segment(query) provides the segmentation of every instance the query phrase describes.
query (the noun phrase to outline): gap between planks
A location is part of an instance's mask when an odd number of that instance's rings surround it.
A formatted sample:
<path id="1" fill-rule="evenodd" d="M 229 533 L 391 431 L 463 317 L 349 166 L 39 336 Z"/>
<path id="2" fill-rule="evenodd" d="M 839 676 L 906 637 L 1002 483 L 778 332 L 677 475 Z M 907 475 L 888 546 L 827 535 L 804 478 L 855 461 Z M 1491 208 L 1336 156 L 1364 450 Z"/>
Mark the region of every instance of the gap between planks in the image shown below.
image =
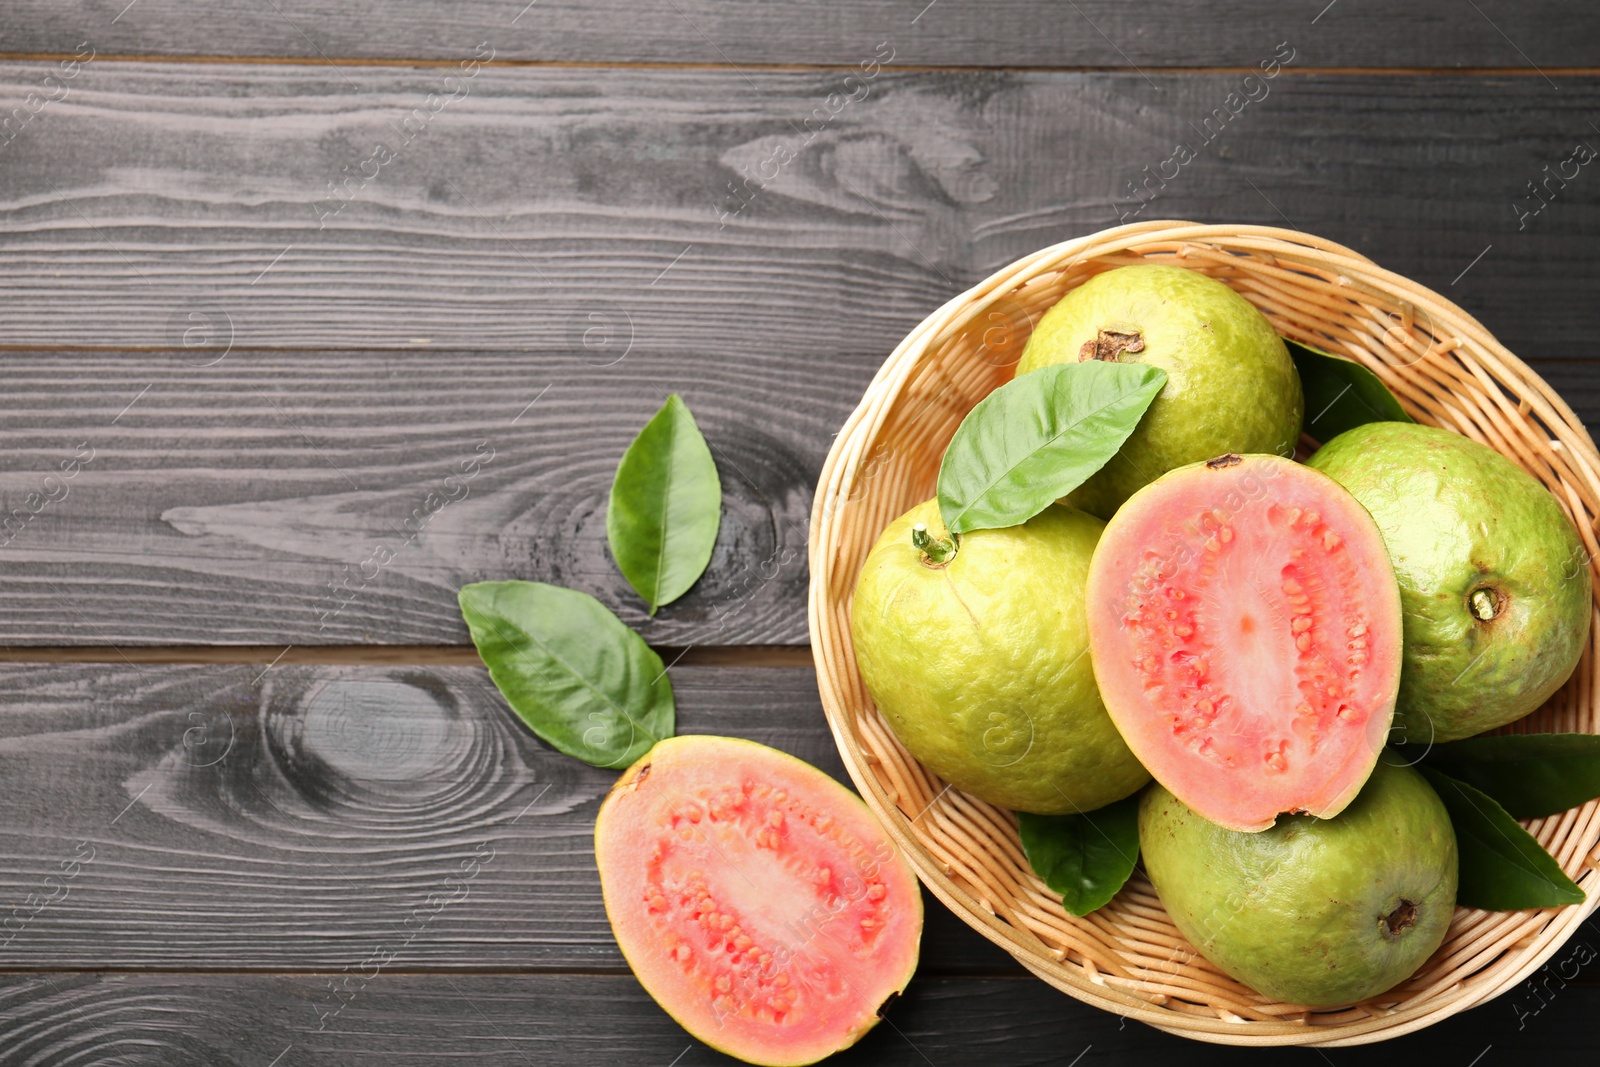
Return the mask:
<path id="1" fill-rule="evenodd" d="M 0 980 L 46 976 L 101 975 L 199 975 L 253 977 L 326 977 L 348 973 L 352 968 L 227 968 L 196 966 L 159 966 L 142 965 L 114 967 L 53 967 L 0 969 Z M 633 972 L 625 963 L 612 968 L 534 967 L 382 967 L 382 974 L 387 977 L 518 977 L 557 976 L 615 978 L 633 977 Z M 1008 980 L 1031 983 L 1038 980 L 1027 972 L 980 967 L 966 967 L 955 970 L 929 969 L 928 978 L 953 979 Z M 1591 984 L 1580 978 L 1567 984 L 1580 987 Z"/>
<path id="2" fill-rule="evenodd" d="M 224 646 L 200 645 L 169 645 L 161 646 L 128 646 L 0 647 L 0 663 L 167 664 L 279 664 L 433 666 L 483 666 L 474 646 L 388 645 L 330 645 L 302 646 L 250 645 Z M 814 661 L 809 646 L 692 646 L 685 648 L 662 646 L 654 649 L 664 662 L 672 666 L 725 666 L 759 668 L 813 667 Z"/>
<path id="3" fill-rule="evenodd" d="M 444 345 L 422 343 L 410 345 L 308 347 L 301 345 L 255 345 L 234 347 L 231 352 L 244 354 L 281 355 L 397 356 L 414 354 L 422 350 L 484 352 L 498 356 L 516 353 L 510 349 L 469 349 L 453 343 Z M 65 353 L 95 355 L 187 355 L 187 349 L 164 346 L 59 344 L 0 344 L 0 353 Z M 1536 370 L 1542 366 L 1583 366 L 1600 364 L 1600 353 L 1593 355 L 1538 355 L 1521 357 Z M 677 653 L 680 649 L 663 647 L 657 651 Z M 543 350 L 526 350 L 526 354 L 537 355 Z M 433 646 L 379 646 L 400 648 Z M 747 646 L 751 648 L 768 648 L 777 646 Z M 0 662 L 4 662 L 3 649 L 0 649 Z M 729 650 L 737 646 L 718 646 Z"/>
<path id="4" fill-rule="evenodd" d="M 203 965 L 165 966 L 160 965 L 122 966 L 9 968 L 0 969 L 0 979 L 60 975 L 115 975 L 119 974 L 200 975 L 266 977 L 326 976 L 347 973 L 351 968 L 273 968 L 208 967 Z M 625 963 L 612 967 L 456 967 L 446 966 L 397 968 L 391 966 L 382 968 L 383 975 L 420 977 L 441 976 L 460 977 L 493 976 L 521 977 L 547 975 L 598 977 L 623 977 L 633 974 Z M 941 977 L 1032 977 L 1008 972 L 989 972 L 977 968 L 971 972 L 938 972 Z"/>
<path id="5" fill-rule="evenodd" d="M 163 976 L 201 975 L 223 977 L 231 976 L 257 978 L 326 977 L 349 973 L 351 967 L 301 968 L 268 967 L 254 968 L 191 966 L 138 965 L 133 966 L 9 968 L 0 970 L 0 980 L 56 976 L 156 975 Z M 469 967 L 435 966 L 383 967 L 382 972 L 385 977 L 444 978 L 465 977 L 530 977 L 553 976 L 611 978 L 633 978 L 633 971 L 624 963 L 613 967 Z M 918 973 L 930 979 L 968 979 L 1033 983 L 1039 980 L 1026 971 L 977 966 L 954 969 L 934 968 Z M 1582 975 L 1564 984 L 1577 988 L 1600 988 L 1600 979 Z"/>
<path id="6" fill-rule="evenodd" d="M 446 58 L 286 56 L 150 55 L 130 53 L 98 53 L 93 61 L 116 63 L 446 68 L 458 66 L 460 58 Z M 737 64 L 729 63 L 669 61 L 587 61 L 528 59 L 479 60 L 479 67 L 578 69 L 623 69 L 747 72 L 835 72 L 856 70 L 855 64 L 746 62 Z M 1331 66 L 1327 67 L 1283 67 L 1279 74 L 1295 76 L 1326 75 L 1356 77 L 1393 76 L 1550 77 L 1600 77 L 1600 67 L 1404 67 Z M 1137 67 L 1109 65 L 1035 65 L 893 64 L 892 71 L 912 73 L 1064 73 L 1139 74 Z M 1146 66 L 1147 73 L 1163 75 L 1245 75 L 1259 73 L 1256 66 Z M 58 62 L 78 59 L 77 53 L 57 52 L 0 53 L 0 62 Z"/>

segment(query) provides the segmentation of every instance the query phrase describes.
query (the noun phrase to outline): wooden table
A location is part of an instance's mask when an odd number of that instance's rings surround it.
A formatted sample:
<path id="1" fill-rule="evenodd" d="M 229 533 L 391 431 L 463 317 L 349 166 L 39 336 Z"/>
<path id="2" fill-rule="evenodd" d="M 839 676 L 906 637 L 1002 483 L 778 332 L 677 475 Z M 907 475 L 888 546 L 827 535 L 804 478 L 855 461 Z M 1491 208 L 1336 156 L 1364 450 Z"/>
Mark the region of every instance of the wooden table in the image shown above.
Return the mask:
<path id="1" fill-rule="evenodd" d="M 820 711 L 806 644 L 804 547 L 812 487 L 831 438 L 896 340 L 941 302 L 1024 252 L 1131 218 L 1287 224 L 1339 240 L 1459 301 L 1548 378 L 1592 425 L 1598 418 L 1600 166 L 1575 159 L 1600 144 L 1600 33 L 1589 7 L 1543 0 L 1416 0 L 1410 4 L 1069 0 L 585 0 L 228 0 L 7 0 L 1 9 L 0 302 L 0 604 L 0 854 L 0 1062 L 9 1065 L 703 1064 L 719 1059 L 653 1006 L 624 966 L 603 916 L 589 838 L 598 802 L 613 776 L 548 751 L 507 711 L 467 643 L 454 592 L 464 581 L 517 576 L 594 592 L 672 659 L 682 730 L 748 735 L 842 774 Z M 1356 1062 L 1473 1064 L 1591 1052 L 1600 971 L 1565 954 L 1518 992 L 1415 1036 L 1369 1050 L 1250 1052 L 1185 1043 L 1056 994 L 932 903 L 921 970 L 889 1021 L 838 1063 Z M 686 397 L 715 450 L 725 492 L 723 530 L 710 571 L 691 594 L 650 620 L 606 558 L 605 494 L 622 447 L 670 390 Z M 474 455 L 482 460 L 466 491 L 438 505 L 443 480 Z"/>

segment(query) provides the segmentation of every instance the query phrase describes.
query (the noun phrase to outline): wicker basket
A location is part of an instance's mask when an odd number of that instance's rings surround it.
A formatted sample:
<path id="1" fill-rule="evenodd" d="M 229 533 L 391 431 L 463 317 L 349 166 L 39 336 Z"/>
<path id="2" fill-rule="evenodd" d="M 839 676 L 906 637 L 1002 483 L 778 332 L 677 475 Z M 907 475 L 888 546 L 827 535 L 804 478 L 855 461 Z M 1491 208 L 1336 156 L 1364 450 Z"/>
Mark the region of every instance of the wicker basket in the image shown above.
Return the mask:
<path id="1" fill-rule="evenodd" d="M 1109 905 L 1085 918 L 1073 918 L 1030 869 L 1021 852 L 1014 815 L 948 787 L 905 752 L 867 697 L 856 669 L 848 624 L 850 598 L 860 564 L 886 524 L 913 504 L 933 496 L 940 455 L 963 416 L 988 391 L 1010 378 L 1032 323 L 1063 294 L 1095 273 L 1136 262 L 1172 262 L 1213 275 L 1253 301 L 1283 335 L 1359 360 L 1376 372 L 1418 421 L 1448 428 L 1499 449 L 1547 485 L 1574 518 L 1594 568 L 1600 497 L 1600 455 L 1582 425 L 1558 396 L 1475 320 L 1441 297 L 1330 241 L 1275 228 L 1154 222 L 1121 227 L 1048 248 L 1015 262 L 943 306 L 910 333 L 885 363 L 839 434 L 824 466 L 811 515 L 809 620 L 822 700 L 845 765 L 862 794 L 938 898 L 1045 981 L 1085 1002 L 1184 1036 L 1230 1044 L 1335 1046 L 1373 1042 L 1413 1031 L 1509 990 L 1552 956 L 1600 900 L 1600 806 L 1595 803 L 1527 825 L 1589 895 L 1585 906 L 1501 914 L 1458 907 L 1444 944 L 1415 976 L 1394 990 L 1353 1007 L 1323 1012 L 1266 1000 L 1217 970 L 1185 943 L 1140 872 Z M 1572 681 L 1516 730 L 1600 732 L 1595 684 L 1600 621 Z"/>

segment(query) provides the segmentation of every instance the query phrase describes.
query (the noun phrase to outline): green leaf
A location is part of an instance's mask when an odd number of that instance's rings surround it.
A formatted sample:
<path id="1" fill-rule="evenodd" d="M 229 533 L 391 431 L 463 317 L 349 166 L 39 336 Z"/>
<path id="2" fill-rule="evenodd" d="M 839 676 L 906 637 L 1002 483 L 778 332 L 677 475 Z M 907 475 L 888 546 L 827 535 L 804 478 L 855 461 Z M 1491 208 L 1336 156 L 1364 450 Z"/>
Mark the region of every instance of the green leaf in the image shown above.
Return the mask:
<path id="1" fill-rule="evenodd" d="M 674 734 L 675 706 L 671 685 L 659 656 L 605 606 L 585 593 L 537 582 L 507 581 L 464 585 L 457 598 L 474 643 L 499 691 L 534 733 L 560 751 L 599 767 L 620 768 L 631 764 L 657 742 Z"/>
<path id="2" fill-rule="evenodd" d="M 681 596 L 695 583 L 710 562 L 720 522 L 721 498 L 720 482 L 712 455 L 689 410 L 678 394 L 672 394 L 629 446 L 619 463 L 612 486 L 607 513 L 607 533 L 611 552 L 622 574 L 648 605 L 650 614 Z"/>
<path id="3" fill-rule="evenodd" d="M 1458 904 L 1495 911 L 1516 910 L 1583 903 L 1586 894 L 1564 874 L 1553 858 L 1497 802 L 1477 788 L 1423 764 L 1419 767 L 1434 787 L 1450 814 L 1459 849 Z"/>
<path id="4" fill-rule="evenodd" d="M 972 409 L 957 429 L 945 453 L 938 477 L 938 499 L 942 518 L 950 533 L 1020 525 L 1078 486 L 1114 456 L 1166 382 L 1167 374 L 1159 368 L 1136 363 L 1119 364 L 1094 360 L 1046 367 L 1018 377 L 990 393 Z"/>
<path id="5" fill-rule="evenodd" d="M 1024 852 L 1033 869 L 1050 889 L 1062 895 L 1064 908 L 1076 916 L 1086 915 L 1110 901 L 1130 876 L 1138 855 L 1138 794 L 1088 813 L 1049 816 L 1019 813 L 1020 834 Z"/>
<path id="6" fill-rule="evenodd" d="M 1346 430 L 1368 423 L 1382 421 L 1413 422 L 1390 391 L 1370 369 L 1350 359 L 1342 358 L 1285 338 L 1286 343 L 1298 371 L 1305 397 L 1305 432 L 1320 442 L 1326 442 Z"/>
<path id="7" fill-rule="evenodd" d="M 1516 819 L 1531 819 L 1556 814 L 1600 796 L 1600 736 L 1585 734 L 1532 734 L 1478 737 L 1434 746 L 1427 755 L 1429 765 L 1490 795 Z"/>

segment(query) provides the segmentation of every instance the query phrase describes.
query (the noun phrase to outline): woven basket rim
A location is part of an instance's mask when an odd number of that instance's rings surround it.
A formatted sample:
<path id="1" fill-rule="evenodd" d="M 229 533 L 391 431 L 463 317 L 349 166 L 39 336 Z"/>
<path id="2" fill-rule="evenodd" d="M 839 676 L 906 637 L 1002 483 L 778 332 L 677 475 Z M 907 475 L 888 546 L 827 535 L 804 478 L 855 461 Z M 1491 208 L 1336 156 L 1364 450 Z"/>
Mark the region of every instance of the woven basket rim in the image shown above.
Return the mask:
<path id="1" fill-rule="evenodd" d="M 1594 501 L 1600 500 L 1600 455 L 1584 426 L 1562 399 L 1476 320 L 1441 296 L 1334 242 L 1293 230 L 1155 220 L 1109 229 L 1049 246 L 1012 262 L 942 305 L 909 332 L 882 365 L 835 439 L 819 479 L 811 514 L 808 617 L 822 703 L 837 747 L 851 780 L 932 893 L 973 928 L 1017 958 L 1029 971 L 1077 999 L 1170 1032 L 1217 1043 L 1244 1045 L 1306 1044 L 1328 1047 L 1383 1040 L 1417 1030 L 1499 995 L 1519 983 L 1556 953 L 1600 901 L 1593 863 L 1587 858 L 1578 879 L 1588 892 L 1585 904 L 1516 915 L 1545 916 L 1534 929 L 1473 974 L 1500 969 L 1491 980 L 1456 986 L 1366 1018 L 1332 1023 L 1211 1016 L 1173 1009 L 1098 975 L 1085 976 L 1029 929 L 1004 917 L 1009 902 L 986 900 L 955 881 L 951 868 L 933 853 L 913 825 L 949 793 L 949 787 L 909 820 L 871 765 L 874 760 L 854 732 L 848 692 L 859 683 L 847 635 L 836 634 L 833 547 L 848 509 L 830 506 L 845 499 L 853 477 L 874 434 L 936 340 L 946 339 L 1000 296 L 1019 292 L 1024 285 L 1110 256 L 1219 251 L 1226 241 L 1229 253 L 1259 256 L 1289 273 L 1333 274 L 1351 296 L 1393 294 L 1430 323 L 1457 326 L 1439 345 L 1439 357 L 1466 345 L 1498 383 L 1507 377 L 1527 385 L 1512 415 L 1537 420 L 1555 441 L 1545 459 L 1565 479 L 1566 497 L 1555 494 L 1570 513 L 1590 519 L 1576 522 L 1595 573 Z M 1588 826 L 1582 854 L 1591 858 L 1600 838 L 1593 801 L 1574 819 Z M 1351 352 L 1393 386 L 1398 370 Z"/>

